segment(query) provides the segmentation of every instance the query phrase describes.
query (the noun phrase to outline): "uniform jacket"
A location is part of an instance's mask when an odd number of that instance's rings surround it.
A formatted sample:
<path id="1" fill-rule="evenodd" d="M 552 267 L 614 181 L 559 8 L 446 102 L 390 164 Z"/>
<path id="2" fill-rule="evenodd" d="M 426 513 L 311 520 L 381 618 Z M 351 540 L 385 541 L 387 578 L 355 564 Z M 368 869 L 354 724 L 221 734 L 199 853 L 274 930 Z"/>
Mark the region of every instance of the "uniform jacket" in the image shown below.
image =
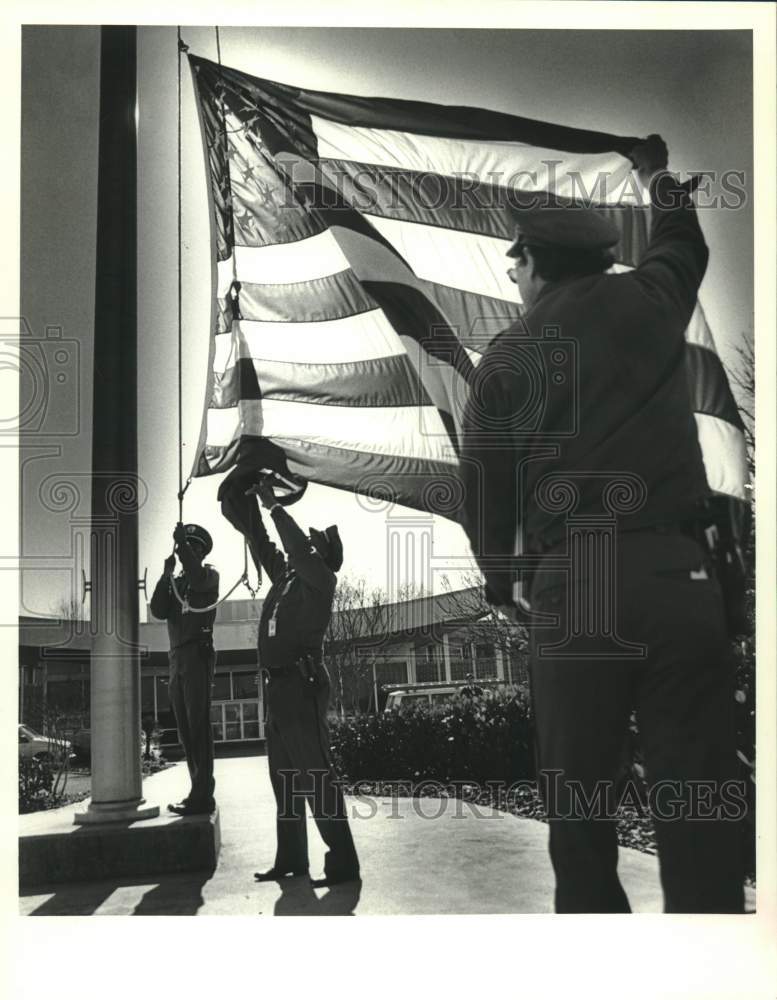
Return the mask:
<path id="1" fill-rule="evenodd" d="M 181 605 L 172 590 L 171 577 L 164 573 L 157 582 L 150 604 L 150 610 L 157 619 L 166 620 L 171 652 L 194 645 L 203 635 L 212 636 L 212 628 L 216 614 L 215 610 L 203 613 L 183 613 Z M 188 543 L 183 543 L 176 547 L 185 571 L 176 578 L 176 587 L 181 598 L 185 598 L 192 607 L 206 607 L 218 601 L 219 583 L 219 574 L 213 566 L 199 563 L 192 553 Z"/>
<path id="2" fill-rule="evenodd" d="M 262 607 L 258 636 L 259 662 L 261 667 L 278 667 L 290 664 L 303 654 L 310 653 L 320 656 L 325 632 L 330 619 L 337 577 L 313 549 L 307 537 L 284 508 L 276 505 L 271 514 L 280 537 L 285 554 L 269 538 L 260 513 L 251 519 L 252 529 L 249 544 L 255 562 L 265 570 L 272 584 Z M 275 619 L 275 635 L 270 635 L 270 622 Z"/>
<path id="3" fill-rule="evenodd" d="M 709 492 L 692 409 L 685 358 L 685 334 L 709 256 L 691 199 L 665 174 L 654 188 L 650 242 L 640 265 L 631 272 L 580 277 L 546 284 L 523 320 L 494 339 L 477 369 L 481 390 L 478 407 L 470 399 L 464 419 L 462 465 L 466 494 L 465 526 L 476 557 L 513 555 L 519 526 L 527 551 L 542 551 L 564 540 L 566 512 L 548 512 L 538 504 L 535 489 L 547 473 L 568 473 L 581 494 L 574 513 L 603 514 L 602 477 L 626 472 L 642 479 L 648 494 L 640 509 L 619 519 L 623 528 L 689 518 Z M 488 417 L 525 413 L 530 389 L 537 389 L 537 420 L 529 436 L 508 428 L 491 434 L 491 444 L 484 446 L 483 433 Z M 512 573 L 508 570 L 490 570 L 484 565 L 490 600 L 502 604 L 512 604 Z M 518 367 L 510 369 L 510 352 L 525 350 L 521 344 L 531 345 L 545 384 L 533 387 Z M 552 340 L 571 342 L 575 363 L 554 368 Z"/>

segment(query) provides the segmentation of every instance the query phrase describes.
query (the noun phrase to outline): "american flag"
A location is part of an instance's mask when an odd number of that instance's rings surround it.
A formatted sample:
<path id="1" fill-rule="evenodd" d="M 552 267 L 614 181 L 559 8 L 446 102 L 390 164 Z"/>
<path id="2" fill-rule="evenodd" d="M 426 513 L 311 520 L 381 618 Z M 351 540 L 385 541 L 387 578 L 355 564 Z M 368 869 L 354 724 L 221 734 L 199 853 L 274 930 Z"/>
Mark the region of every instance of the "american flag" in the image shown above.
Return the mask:
<path id="1" fill-rule="evenodd" d="M 286 470 L 313 482 L 391 498 L 405 505 L 457 517 L 457 436 L 469 386 L 488 341 L 519 318 L 517 290 L 507 277 L 505 253 L 512 239 L 507 204 L 526 204 L 540 196 L 593 201 L 620 226 L 616 270 L 636 266 L 647 243 L 649 215 L 627 154 L 641 139 L 569 128 L 483 109 L 310 91 L 262 79 L 190 55 L 209 169 L 216 273 L 214 323 L 207 405 L 195 475 L 222 472 L 244 458 L 258 441 L 273 442 Z M 710 488 L 743 499 L 748 476 L 742 423 L 703 312 L 698 306 L 686 333 L 689 380 Z"/>

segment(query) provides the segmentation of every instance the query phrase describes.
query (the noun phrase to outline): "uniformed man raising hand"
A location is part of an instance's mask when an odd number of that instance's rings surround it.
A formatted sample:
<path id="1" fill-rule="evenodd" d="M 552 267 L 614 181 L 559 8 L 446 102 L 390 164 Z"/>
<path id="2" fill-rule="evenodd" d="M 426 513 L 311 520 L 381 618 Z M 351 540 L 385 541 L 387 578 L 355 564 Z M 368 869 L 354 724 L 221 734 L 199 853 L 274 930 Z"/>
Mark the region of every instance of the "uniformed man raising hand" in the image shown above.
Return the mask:
<path id="1" fill-rule="evenodd" d="M 204 610 L 217 603 L 219 588 L 219 575 L 216 569 L 203 561 L 213 547 L 210 534 L 200 525 L 178 523 L 173 534 L 176 553 L 184 570 L 173 583 L 175 555 L 166 557 L 163 573 L 156 586 L 150 604 L 150 610 L 156 618 L 166 620 L 170 644 L 169 659 L 170 670 L 169 693 L 181 743 L 185 753 L 191 781 L 191 791 L 182 801 L 168 806 L 171 811 L 181 815 L 207 814 L 215 810 L 213 762 L 214 753 L 210 711 L 216 657 L 213 642 L 214 609 Z"/>
<path id="2" fill-rule="evenodd" d="M 617 875 L 617 838 L 611 807 L 631 711 L 636 710 L 652 805 L 667 912 L 737 912 L 743 909 L 743 881 L 733 803 L 736 772 L 732 665 L 720 587 L 714 575 L 704 527 L 710 494 L 688 387 L 685 337 L 709 255 L 690 194 L 692 184 L 682 185 L 666 170 L 666 146 L 654 135 L 630 154 L 653 203 L 650 242 L 639 265 L 628 273 L 608 273 L 620 232 L 600 213 L 583 206 L 543 206 L 517 211 L 509 272 L 523 302 L 523 320 L 490 343 L 478 367 L 478 392 L 471 395 L 464 421 L 462 454 L 467 502 L 467 531 L 484 573 L 489 601 L 515 615 L 516 603 L 510 561 L 518 527 L 527 553 L 540 560 L 530 586 L 529 605 L 545 619 L 532 627 L 531 679 L 539 770 L 546 800 L 558 912 L 616 912 L 630 909 Z M 575 504 L 574 515 L 592 525 L 614 508 L 603 487 L 627 480 L 638 498 L 618 520 L 611 548 L 586 561 L 586 550 L 568 551 L 567 497 Z M 540 348 L 550 360 L 547 386 L 527 386 L 525 364 Z M 520 423 L 531 387 L 539 391 L 535 426 Z M 606 627 L 609 644 L 605 652 L 600 635 L 585 631 L 590 621 Z M 550 376 L 554 358 L 574 357 L 577 363 Z"/>
<path id="3" fill-rule="evenodd" d="M 318 830 L 328 849 L 325 861 L 325 878 L 316 885 L 330 885 L 359 878 L 359 863 L 346 816 L 343 796 L 330 759 L 327 717 L 330 683 L 323 659 L 323 638 L 331 616 L 336 577 L 344 556 L 336 525 L 305 535 L 284 507 L 278 502 L 266 477 L 255 487 L 242 471 L 236 469 L 224 482 L 218 492 L 224 516 L 246 537 L 255 565 L 266 572 L 272 584 L 262 606 L 258 632 L 259 666 L 269 674 L 267 693 L 268 713 L 266 732 L 269 769 L 277 808 L 277 849 L 273 867 L 254 876 L 261 882 L 309 872 L 305 804 L 309 802 Z M 269 539 L 255 496 L 245 494 L 249 486 L 249 493 L 257 493 L 263 507 L 269 511 L 283 546 L 283 552 Z"/>

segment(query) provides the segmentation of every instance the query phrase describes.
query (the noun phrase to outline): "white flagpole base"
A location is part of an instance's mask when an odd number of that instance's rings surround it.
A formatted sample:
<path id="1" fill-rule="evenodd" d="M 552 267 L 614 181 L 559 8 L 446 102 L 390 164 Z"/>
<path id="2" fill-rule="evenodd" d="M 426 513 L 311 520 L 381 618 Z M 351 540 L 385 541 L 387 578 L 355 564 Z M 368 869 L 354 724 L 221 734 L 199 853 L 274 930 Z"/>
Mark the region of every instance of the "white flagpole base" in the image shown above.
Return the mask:
<path id="1" fill-rule="evenodd" d="M 144 806 L 145 798 L 138 801 L 107 803 L 91 803 L 86 811 L 75 814 L 73 822 L 77 825 L 98 824 L 114 822 L 131 822 L 155 818 L 161 814 L 158 806 Z"/>

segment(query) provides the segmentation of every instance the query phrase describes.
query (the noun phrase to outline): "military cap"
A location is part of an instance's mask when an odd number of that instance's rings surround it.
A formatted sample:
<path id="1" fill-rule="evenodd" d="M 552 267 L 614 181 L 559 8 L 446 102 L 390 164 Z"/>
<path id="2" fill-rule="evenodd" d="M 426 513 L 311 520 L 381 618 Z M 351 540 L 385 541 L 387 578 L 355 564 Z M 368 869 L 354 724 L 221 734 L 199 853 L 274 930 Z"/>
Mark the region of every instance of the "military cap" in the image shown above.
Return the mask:
<path id="1" fill-rule="evenodd" d="M 327 565 L 334 573 L 338 572 L 343 562 L 343 548 L 337 526 L 333 525 L 322 531 L 309 527 L 309 534 L 314 547 Z"/>
<path id="2" fill-rule="evenodd" d="M 186 524 L 185 529 L 187 541 L 196 541 L 203 545 L 205 550 L 203 555 L 207 555 L 211 551 L 213 544 L 211 536 L 207 530 L 201 526 L 196 524 Z"/>
<path id="3" fill-rule="evenodd" d="M 618 229 L 604 215 L 590 208 L 572 205 L 563 207 L 548 207 L 514 208 L 511 213 L 516 225 L 514 242 L 506 253 L 511 257 L 520 256 L 522 246 L 557 246 L 571 249 L 592 250 L 609 248 L 617 243 L 620 237 Z"/>

